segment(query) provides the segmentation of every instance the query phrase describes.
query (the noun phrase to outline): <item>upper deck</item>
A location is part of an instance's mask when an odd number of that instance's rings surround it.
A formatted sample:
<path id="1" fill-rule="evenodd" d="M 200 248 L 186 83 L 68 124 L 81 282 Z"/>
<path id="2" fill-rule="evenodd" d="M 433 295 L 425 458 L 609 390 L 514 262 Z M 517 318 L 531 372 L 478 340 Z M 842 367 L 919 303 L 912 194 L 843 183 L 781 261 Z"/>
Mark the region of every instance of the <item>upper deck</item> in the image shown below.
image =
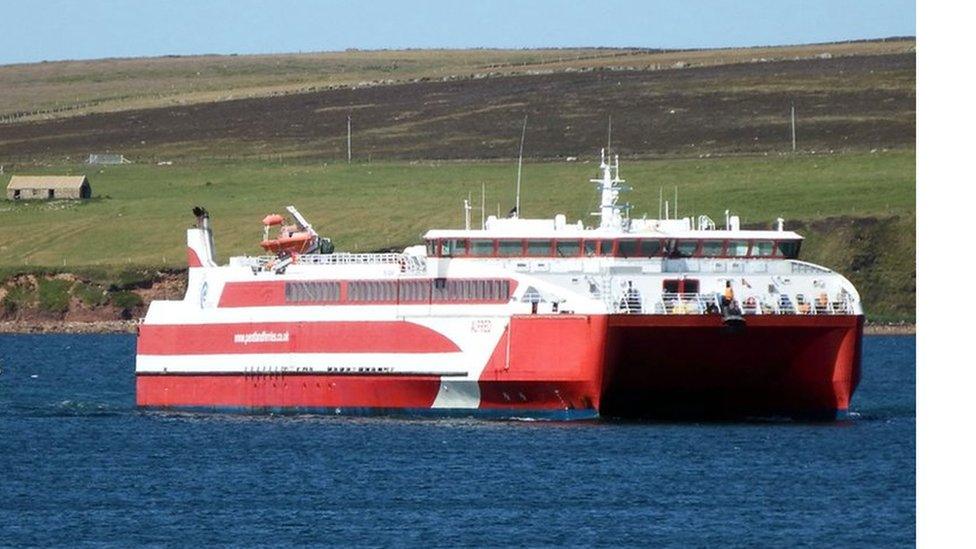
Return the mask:
<path id="1" fill-rule="evenodd" d="M 429 231 L 425 236 L 428 258 L 509 258 L 513 257 L 560 258 L 611 257 L 634 259 L 645 258 L 684 258 L 693 257 L 798 259 L 802 237 L 796 233 L 785 231 L 690 230 L 672 233 L 650 232 L 615 232 L 581 229 L 569 231 L 534 231 L 503 233 L 487 230 L 454 231 L 446 230 Z"/>
<path id="2" fill-rule="evenodd" d="M 619 177 L 619 161 L 616 157 L 612 162 L 602 153 L 600 166 L 602 177 L 590 181 L 596 183 L 601 195 L 600 211 L 592 214 L 600 220 L 596 227 L 585 226 L 583 221 L 568 223 L 565 215 L 560 214 L 550 219 L 522 219 L 516 209 L 509 218 L 489 216 L 480 229 L 471 229 L 470 206 L 465 202 L 465 229 L 431 230 L 424 235 L 428 258 L 510 258 L 514 257 L 559 258 L 613 257 L 632 259 L 647 258 L 676 258 L 695 257 L 797 259 L 803 238 L 798 233 L 784 230 L 782 218 L 778 220 L 777 230 L 740 230 L 738 216 L 726 214 L 725 227 L 720 230 L 709 216 L 672 218 L 666 213 L 664 219 L 630 218 L 627 213 L 629 207 L 617 204 L 618 195 L 626 189 Z"/>

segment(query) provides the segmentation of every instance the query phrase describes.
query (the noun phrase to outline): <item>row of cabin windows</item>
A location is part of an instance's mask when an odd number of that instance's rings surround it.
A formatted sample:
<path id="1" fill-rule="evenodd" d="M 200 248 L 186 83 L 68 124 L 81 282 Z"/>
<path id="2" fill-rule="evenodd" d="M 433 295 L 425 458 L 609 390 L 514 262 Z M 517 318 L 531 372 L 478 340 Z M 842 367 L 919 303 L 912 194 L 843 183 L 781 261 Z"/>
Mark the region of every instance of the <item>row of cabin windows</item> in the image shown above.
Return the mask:
<path id="1" fill-rule="evenodd" d="M 372 302 L 393 303 L 421 303 L 482 302 L 503 303 L 508 301 L 511 294 L 510 280 L 497 279 L 449 279 L 440 278 L 416 280 L 377 280 L 341 282 L 337 281 L 307 281 L 285 282 L 285 301 L 292 303 L 368 303 Z"/>
<path id="2" fill-rule="evenodd" d="M 772 257 L 794 259 L 799 256 L 800 241 L 794 240 L 777 241 L 773 240 L 668 239 L 619 239 L 609 240 L 545 239 L 439 239 L 427 241 L 427 252 L 429 257 L 577 257 L 608 256 L 628 258 L 673 257 Z"/>

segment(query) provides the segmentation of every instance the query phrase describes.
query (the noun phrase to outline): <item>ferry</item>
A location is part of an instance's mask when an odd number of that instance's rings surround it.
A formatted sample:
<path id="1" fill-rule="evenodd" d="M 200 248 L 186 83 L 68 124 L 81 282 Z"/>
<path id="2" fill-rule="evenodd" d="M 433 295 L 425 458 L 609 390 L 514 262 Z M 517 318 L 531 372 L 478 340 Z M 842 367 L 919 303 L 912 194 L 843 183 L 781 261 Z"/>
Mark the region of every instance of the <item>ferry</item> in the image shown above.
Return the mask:
<path id="1" fill-rule="evenodd" d="M 187 231 L 188 285 L 183 300 L 152 301 L 139 327 L 136 362 L 136 405 L 143 408 L 291 412 L 481 415 L 554 418 L 773 418 L 834 419 L 847 413 L 860 377 L 863 313 L 858 290 L 836 271 L 798 259 L 803 237 L 785 228 L 782 218 L 765 230 L 742 229 L 739 217 L 726 212 L 723 227 L 707 216 L 677 218 L 666 203 L 658 219 L 633 218 L 618 196 L 627 189 L 619 173 L 619 158 L 601 152 L 598 177 L 593 180 L 601 199 L 591 227 L 562 215 L 540 219 L 521 218 L 517 208 L 507 217 L 491 216 L 472 229 L 470 204 L 465 203 L 465 228 L 428 230 L 420 244 L 395 253 L 340 253 L 291 205 L 288 217 L 272 214 L 263 219 L 262 255 L 231 257 L 226 265 L 217 264 L 208 212 L 196 207 L 196 224 Z"/>

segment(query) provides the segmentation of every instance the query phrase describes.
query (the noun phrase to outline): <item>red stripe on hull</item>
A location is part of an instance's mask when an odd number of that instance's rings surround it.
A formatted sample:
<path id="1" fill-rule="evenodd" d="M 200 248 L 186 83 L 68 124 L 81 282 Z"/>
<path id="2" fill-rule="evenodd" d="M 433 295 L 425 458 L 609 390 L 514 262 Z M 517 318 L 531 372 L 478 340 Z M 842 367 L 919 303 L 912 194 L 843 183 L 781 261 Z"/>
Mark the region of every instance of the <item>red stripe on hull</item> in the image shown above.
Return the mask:
<path id="1" fill-rule="evenodd" d="M 138 375 L 136 389 L 137 405 L 145 407 L 280 408 L 357 408 L 361 407 L 394 409 L 401 408 L 430 408 L 436 397 L 440 383 L 436 377 L 385 377 L 290 375 L 284 376 L 204 375 L 192 376 L 170 375 Z"/>
<path id="2" fill-rule="evenodd" d="M 245 307 L 279 305 L 285 305 L 285 283 L 277 281 L 259 281 L 255 282 L 229 282 L 225 284 L 218 303 L 218 307 Z"/>
<path id="3" fill-rule="evenodd" d="M 449 339 L 437 332 L 421 325 L 403 321 L 378 321 L 374 322 L 311 322 L 169 325 L 155 325 L 145 324 L 140 327 L 136 353 L 142 355 L 185 355 L 275 353 L 433 353 L 456 352 L 460 349 Z"/>

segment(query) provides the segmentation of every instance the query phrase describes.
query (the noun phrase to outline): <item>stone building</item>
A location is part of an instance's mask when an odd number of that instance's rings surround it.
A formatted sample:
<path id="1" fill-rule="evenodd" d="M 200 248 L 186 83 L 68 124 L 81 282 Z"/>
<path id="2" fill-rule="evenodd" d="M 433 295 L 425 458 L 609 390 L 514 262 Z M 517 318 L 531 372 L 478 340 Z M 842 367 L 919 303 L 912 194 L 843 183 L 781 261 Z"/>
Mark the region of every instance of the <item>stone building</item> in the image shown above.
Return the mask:
<path id="1" fill-rule="evenodd" d="M 7 186 L 7 198 L 11 200 L 44 199 L 86 199 L 91 197 L 91 186 L 86 176 L 20 176 L 14 175 Z"/>

